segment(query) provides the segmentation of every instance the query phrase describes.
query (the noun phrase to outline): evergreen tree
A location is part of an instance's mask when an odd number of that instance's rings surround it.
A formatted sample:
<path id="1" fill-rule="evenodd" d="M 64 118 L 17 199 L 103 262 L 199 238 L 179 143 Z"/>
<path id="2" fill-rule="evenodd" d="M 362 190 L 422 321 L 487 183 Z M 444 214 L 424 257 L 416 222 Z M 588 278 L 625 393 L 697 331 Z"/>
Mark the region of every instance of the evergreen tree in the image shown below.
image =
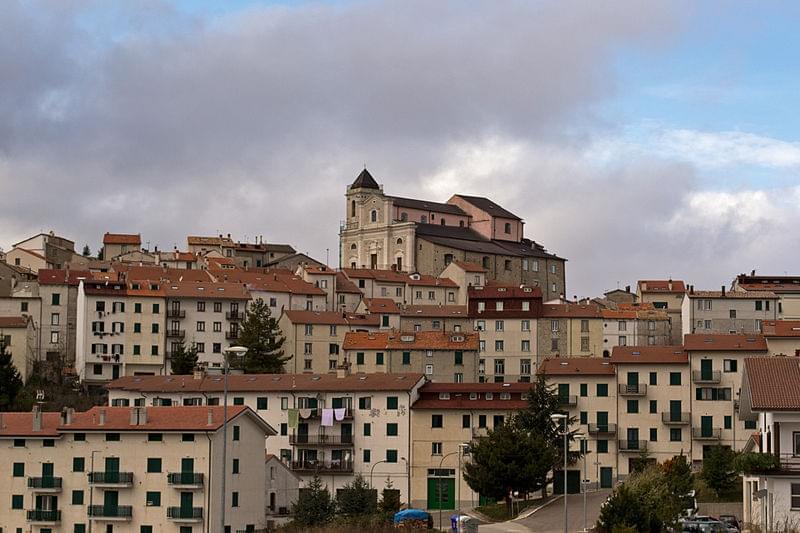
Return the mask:
<path id="1" fill-rule="evenodd" d="M 683 498 L 692 490 L 693 484 L 693 475 L 688 461 L 685 455 L 681 454 L 670 459 L 664 462 L 661 467 L 664 472 L 667 485 L 671 493 Z"/>
<path id="2" fill-rule="evenodd" d="M 197 364 L 198 358 L 198 354 L 196 346 L 194 344 L 190 347 L 188 349 L 182 339 L 173 350 L 171 356 L 171 373 L 178 375 L 187 375 L 193 372 Z"/>
<path id="3" fill-rule="evenodd" d="M 368 484 L 363 478 L 361 474 L 357 474 L 351 483 L 346 484 L 338 494 L 337 499 L 337 507 L 339 514 L 348 518 L 353 517 L 374 514 L 377 508 L 377 496 L 376 491 L 370 488 Z"/>
<path id="4" fill-rule="evenodd" d="M 401 506 L 400 491 L 393 488 L 393 484 L 391 480 L 387 478 L 382 494 L 381 501 L 379 505 L 381 512 L 385 514 L 390 518 L 399 511 Z"/>
<path id="5" fill-rule="evenodd" d="M 83 256 L 85 257 L 89 257 L 91 256 L 91 252 L 89 247 L 87 243 L 83 248 L 82 253 Z"/>
<path id="6" fill-rule="evenodd" d="M 102 260 L 103 259 L 104 251 L 104 247 L 101 246 L 98 250 L 97 254 L 97 258 L 98 260 Z"/>
<path id="7" fill-rule="evenodd" d="M 322 526 L 331 522 L 334 517 L 336 508 L 335 502 L 331 497 L 327 487 L 323 487 L 322 482 L 318 475 L 315 476 L 306 488 L 300 490 L 298 501 L 293 504 L 293 508 L 294 522 L 300 526 Z"/>
<path id="8" fill-rule="evenodd" d="M 285 356 L 282 347 L 285 340 L 276 319 L 271 316 L 271 311 L 264 301 L 259 298 L 250 304 L 240 330 L 239 344 L 248 349 L 243 362 L 239 363 L 246 373 L 283 373 L 283 364 L 290 358 Z"/>
<path id="9" fill-rule="evenodd" d="M 12 355 L 3 342 L 0 342 L 0 411 L 9 411 L 23 386 L 23 382 L 21 376 L 12 359 Z"/>
<path id="10" fill-rule="evenodd" d="M 663 469 L 652 465 L 643 471 L 631 474 L 627 480 L 614 491 L 602 508 L 596 528 L 602 532 L 615 533 L 619 531 L 648 531 L 652 532 L 671 531 L 680 515 L 682 509 L 681 496 L 670 491 L 668 479 Z"/>
<path id="11" fill-rule="evenodd" d="M 737 476 L 734 466 L 735 454 L 728 446 L 716 445 L 710 448 L 703 461 L 703 465 L 701 475 L 707 486 L 718 496 L 731 490 L 736 482 Z"/>

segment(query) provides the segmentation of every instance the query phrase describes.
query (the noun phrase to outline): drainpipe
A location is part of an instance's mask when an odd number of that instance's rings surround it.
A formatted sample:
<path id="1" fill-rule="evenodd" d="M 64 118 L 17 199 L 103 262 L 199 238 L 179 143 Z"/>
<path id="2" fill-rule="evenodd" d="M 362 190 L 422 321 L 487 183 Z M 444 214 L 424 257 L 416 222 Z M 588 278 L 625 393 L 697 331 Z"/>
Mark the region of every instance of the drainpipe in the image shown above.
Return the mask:
<path id="1" fill-rule="evenodd" d="M 204 489 L 206 493 L 205 495 L 206 501 L 206 509 L 207 509 L 205 521 L 205 527 L 206 531 L 211 531 L 210 522 L 211 514 L 211 505 L 212 483 L 212 458 L 212 441 L 209 433 L 205 432 L 208 442 L 207 465 L 207 477 L 208 481 Z M 223 475 L 225 475 L 224 468 L 223 464 Z"/>
<path id="2" fill-rule="evenodd" d="M 413 425 L 411 422 L 411 391 L 407 391 L 408 401 L 408 412 L 409 416 L 407 417 L 408 423 L 407 451 L 407 509 L 412 508 L 411 487 L 411 475 L 413 458 L 412 437 L 412 429 Z"/>

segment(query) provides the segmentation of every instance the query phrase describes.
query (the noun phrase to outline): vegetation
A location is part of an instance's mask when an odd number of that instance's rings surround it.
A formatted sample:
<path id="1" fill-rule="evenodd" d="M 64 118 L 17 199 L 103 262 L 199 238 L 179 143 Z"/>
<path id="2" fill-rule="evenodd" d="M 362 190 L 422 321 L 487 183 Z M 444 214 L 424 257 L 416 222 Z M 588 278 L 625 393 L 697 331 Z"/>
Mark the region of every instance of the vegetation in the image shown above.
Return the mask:
<path id="1" fill-rule="evenodd" d="M 90 246 L 89 248 L 88 244 L 85 244 L 82 251 L 82 256 L 87 257 L 87 258 L 91 256 Z"/>
<path id="2" fill-rule="evenodd" d="M 66 376 L 63 372 L 63 367 L 58 360 L 55 361 L 35 361 L 32 365 L 32 370 L 27 382 L 20 390 L 11 408 L 16 411 L 30 411 L 35 404 L 39 404 L 44 411 L 60 411 L 66 407 L 73 408 L 78 411 L 85 411 L 96 405 L 104 405 L 108 402 L 106 392 L 102 389 L 93 389 L 85 390 L 78 385 L 73 376 Z M 38 397 L 39 392 L 44 392 L 44 400 Z"/>
<path id="3" fill-rule="evenodd" d="M 188 349 L 182 339 L 179 343 L 176 343 L 172 351 L 170 364 L 172 374 L 181 375 L 187 375 L 192 373 L 197 365 L 198 357 L 197 347 L 193 344 Z"/>
<path id="4" fill-rule="evenodd" d="M 270 309 L 260 297 L 249 305 L 240 332 L 240 345 L 249 349 L 243 360 L 238 365 L 247 373 L 282 373 L 284 364 L 290 357 L 285 356 L 282 347 L 285 341 L 276 318 L 272 317 Z"/>
<path id="5" fill-rule="evenodd" d="M 399 511 L 401 506 L 400 491 L 393 488 L 393 484 L 391 480 L 387 478 L 385 486 L 382 492 L 381 501 L 379 505 L 379 511 L 383 514 L 389 517 L 393 517 L 394 514 Z"/>
<path id="6" fill-rule="evenodd" d="M 323 526 L 331 522 L 335 515 L 336 505 L 327 488 L 323 486 L 321 479 L 316 474 L 308 486 L 308 487 L 300 491 L 298 501 L 293 504 L 294 523 L 299 526 Z"/>
<path id="7" fill-rule="evenodd" d="M 506 521 L 512 519 L 525 510 L 537 504 L 542 504 L 545 500 L 541 498 L 515 501 L 510 512 L 509 507 L 505 502 L 501 503 L 489 504 L 477 507 L 476 510 L 483 515 L 495 521 Z"/>
<path id="8" fill-rule="evenodd" d="M 357 474 L 351 483 L 346 484 L 343 488 L 337 495 L 337 511 L 340 516 L 351 518 L 374 514 L 377 509 L 377 492 L 369 487 L 369 485 L 363 478 L 361 474 Z"/>
<path id="9" fill-rule="evenodd" d="M 749 452 L 744 452 L 737 455 L 733 462 L 733 466 L 736 472 L 747 474 L 758 472 L 766 472 L 775 471 L 780 468 L 780 462 L 778 457 L 773 454 Z"/>
<path id="10" fill-rule="evenodd" d="M 727 446 L 716 445 L 711 447 L 703 460 L 703 464 L 701 476 L 707 487 L 713 491 L 717 497 L 729 492 L 733 489 L 738 479 L 734 466 L 734 461 L 736 457 L 736 453 Z"/>
<path id="11" fill-rule="evenodd" d="M 471 488 L 483 496 L 494 498 L 498 500 L 505 499 L 510 512 L 510 493 L 517 491 L 522 495 L 541 490 L 544 497 L 547 485 L 552 481 L 547 474 L 563 466 L 563 434 L 558 431 L 561 424 L 555 424 L 551 416 L 560 412 L 559 399 L 553 387 L 548 386 L 544 378 L 540 376 L 529 392 L 529 404 L 527 408 L 512 416 L 501 425 L 488 432 L 486 437 L 476 439 L 471 446 L 471 460 L 464 465 L 464 478 Z M 571 464 L 580 457 L 580 451 L 571 451 L 568 459 Z M 574 431 L 568 434 L 568 441 L 574 440 Z M 574 424 L 574 417 L 568 421 Z"/>
<path id="12" fill-rule="evenodd" d="M 23 387 L 21 375 L 12 360 L 12 355 L 8 349 L 4 344 L 0 343 L 0 411 L 7 411 L 11 409 Z"/>

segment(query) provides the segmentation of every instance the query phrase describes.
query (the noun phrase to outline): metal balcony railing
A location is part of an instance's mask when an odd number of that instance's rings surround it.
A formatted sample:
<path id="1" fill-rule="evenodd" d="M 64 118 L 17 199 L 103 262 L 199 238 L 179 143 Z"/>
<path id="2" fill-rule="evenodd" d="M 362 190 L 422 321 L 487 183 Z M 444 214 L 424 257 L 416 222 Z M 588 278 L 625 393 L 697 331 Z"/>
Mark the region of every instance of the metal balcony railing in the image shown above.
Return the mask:
<path id="1" fill-rule="evenodd" d="M 719 440 L 721 437 L 721 428 L 693 428 L 692 435 L 695 440 Z"/>
<path id="2" fill-rule="evenodd" d="M 203 473 L 185 472 L 178 472 L 176 473 L 168 473 L 167 476 L 168 484 L 180 486 L 180 485 L 187 486 L 185 485 L 199 486 L 203 485 L 204 479 Z"/>
<path id="3" fill-rule="evenodd" d="M 691 417 L 690 413 L 686 412 L 662 412 L 662 423 L 669 425 L 685 425 L 690 423 Z"/>
<path id="4" fill-rule="evenodd" d="M 567 395 L 563 396 L 559 395 L 558 397 L 559 405 L 566 406 L 575 406 L 577 403 L 577 395 Z"/>
<path id="5" fill-rule="evenodd" d="M 617 428 L 616 424 L 611 423 L 609 424 L 603 424 L 590 423 L 588 426 L 588 433 L 594 435 L 611 435 L 616 434 Z"/>
<path id="6" fill-rule="evenodd" d="M 619 394 L 622 396 L 641 396 L 646 395 L 647 391 L 647 384 L 641 383 L 635 384 L 619 384 Z"/>
<path id="7" fill-rule="evenodd" d="M 236 331 L 226 331 L 225 334 L 225 338 L 228 340 L 238 339 L 239 337 L 239 332 L 238 330 Z"/>
<path id="8" fill-rule="evenodd" d="M 184 338 L 186 333 L 185 330 L 177 329 L 170 329 L 172 328 L 168 329 L 167 328 L 166 335 L 168 338 Z"/>
<path id="9" fill-rule="evenodd" d="M 292 471 L 305 472 L 345 473 L 353 473 L 353 461 L 318 461 L 306 460 L 304 461 L 292 461 L 291 466 Z"/>
<path id="10" fill-rule="evenodd" d="M 60 490 L 62 487 L 62 477 L 28 477 L 28 488 L 35 489 L 56 490 Z"/>
<path id="11" fill-rule="evenodd" d="M 131 485 L 133 481 L 133 472 L 114 472 L 110 471 L 108 472 L 98 471 L 96 472 L 89 472 L 88 477 L 89 484 L 123 485 Z"/>
<path id="12" fill-rule="evenodd" d="M 698 383 L 708 383 L 713 384 L 721 382 L 721 371 L 713 371 L 709 372 L 697 371 L 692 371 L 693 382 Z"/>
<path id="13" fill-rule="evenodd" d="M 239 320 L 239 321 L 244 319 L 244 312 L 240 311 L 227 311 L 225 317 L 226 315 L 226 319 L 231 320 Z"/>
<path id="14" fill-rule="evenodd" d="M 167 317 L 170 318 L 178 318 L 182 319 L 185 318 L 186 312 L 185 310 L 181 309 L 168 309 L 167 312 Z"/>
<path id="15" fill-rule="evenodd" d="M 175 520 L 175 519 L 184 520 L 202 520 L 203 516 L 203 507 L 167 507 L 167 518 Z"/>
<path id="16" fill-rule="evenodd" d="M 319 434 L 315 435 L 299 434 L 290 435 L 290 444 L 295 445 L 309 445 L 326 446 L 349 445 L 353 445 L 353 435 L 329 435 Z"/>
<path id="17" fill-rule="evenodd" d="M 92 505 L 88 507 L 87 512 L 88 516 L 92 518 L 104 518 L 125 519 L 130 520 L 132 517 L 132 506 L 126 505 L 111 506 L 97 505 Z"/>
<path id="18" fill-rule="evenodd" d="M 61 510 L 49 510 L 35 509 L 27 511 L 27 521 L 32 522 L 40 522 L 55 523 L 61 521 Z"/>
<path id="19" fill-rule="evenodd" d="M 638 452 L 647 449 L 647 441 L 641 440 L 619 440 L 619 452 Z"/>

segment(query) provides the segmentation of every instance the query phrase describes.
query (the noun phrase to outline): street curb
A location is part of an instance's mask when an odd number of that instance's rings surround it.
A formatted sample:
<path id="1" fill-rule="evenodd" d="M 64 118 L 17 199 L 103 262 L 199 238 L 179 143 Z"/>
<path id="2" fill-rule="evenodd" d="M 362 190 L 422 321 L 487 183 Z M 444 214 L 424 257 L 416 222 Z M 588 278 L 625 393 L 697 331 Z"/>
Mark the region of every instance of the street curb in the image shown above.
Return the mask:
<path id="1" fill-rule="evenodd" d="M 555 497 L 541 505 L 532 509 L 527 510 L 520 514 L 516 517 L 508 521 L 516 521 L 528 518 L 532 515 L 556 501 L 560 500 L 563 496 L 562 494 L 561 496 Z"/>

